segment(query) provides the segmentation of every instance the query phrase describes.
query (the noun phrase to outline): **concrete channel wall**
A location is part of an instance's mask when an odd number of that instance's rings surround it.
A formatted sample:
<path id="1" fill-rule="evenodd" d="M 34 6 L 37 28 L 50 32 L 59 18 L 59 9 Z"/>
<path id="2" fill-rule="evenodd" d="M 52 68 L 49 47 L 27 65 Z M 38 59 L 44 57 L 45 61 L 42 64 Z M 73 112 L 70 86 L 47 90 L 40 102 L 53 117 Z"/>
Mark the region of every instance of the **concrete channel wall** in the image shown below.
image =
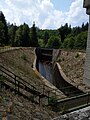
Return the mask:
<path id="1" fill-rule="evenodd" d="M 69 97 L 81 94 L 83 94 L 83 92 L 77 88 L 78 87 L 71 84 L 70 85 L 70 81 L 66 76 L 62 70 L 59 64 L 57 62 L 55 63 L 54 64 L 53 72 L 54 76 L 53 74 L 54 78 L 53 84 L 67 96 Z"/>
<path id="2" fill-rule="evenodd" d="M 42 78 L 43 84 L 47 86 L 46 90 L 48 88 L 52 90 L 51 96 L 53 93 L 56 97 L 57 95 L 57 98 L 63 99 L 61 98 L 66 98 L 66 96 L 59 90 L 51 83 L 46 79 L 39 73 L 39 62 L 40 58 L 39 60 L 40 55 L 39 52 L 40 54 L 39 50 L 38 53 L 35 49 L 35 59 L 33 65 L 33 69 L 35 73 L 38 77 Z"/>
<path id="3" fill-rule="evenodd" d="M 90 96 L 89 92 L 88 94 L 85 94 L 75 86 L 74 87 L 71 83 L 70 85 L 70 81 L 63 72 L 59 64 L 56 62 L 54 61 L 56 60 L 58 55 L 59 55 L 60 51 L 58 51 L 54 50 L 53 55 L 54 55 L 56 56 L 52 56 L 52 60 L 54 60 L 50 62 L 53 64 L 53 77 L 54 77 L 53 81 L 53 85 L 48 81 L 44 78 L 44 82 L 47 83 L 47 84 L 52 86 L 52 88 L 57 88 L 63 93 L 65 94 L 63 95 L 68 96 L 66 97 L 68 98 L 64 97 L 64 99 L 57 99 L 56 105 L 55 103 L 53 106 L 53 110 L 56 111 L 69 112 L 85 107 L 89 105 L 90 105 Z M 38 65 L 38 59 L 37 61 L 37 67 Z M 40 74 L 39 71 L 38 74 Z"/>
<path id="4" fill-rule="evenodd" d="M 42 48 L 38 48 L 35 50 L 37 58 L 36 61 L 36 67 L 38 71 L 41 71 L 41 74 L 44 75 L 45 78 L 49 81 L 56 87 L 65 94 L 65 95 L 70 97 L 71 96 L 77 95 L 79 94 L 83 94 L 83 92 L 77 88 L 78 87 L 72 85 L 71 83 L 70 85 L 70 80 L 66 77 L 59 64 L 57 63 L 56 62 L 57 59 L 60 54 L 61 50 L 57 49 L 48 49 Z M 42 66 L 39 68 L 39 61 L 41 61 Z M 53 63 L 52 64 L 50 67 L 49 63 Z M 44 72 L 46 73 L 43 73 Z M 45 77 L 46 76 L 48 77 Z"/>

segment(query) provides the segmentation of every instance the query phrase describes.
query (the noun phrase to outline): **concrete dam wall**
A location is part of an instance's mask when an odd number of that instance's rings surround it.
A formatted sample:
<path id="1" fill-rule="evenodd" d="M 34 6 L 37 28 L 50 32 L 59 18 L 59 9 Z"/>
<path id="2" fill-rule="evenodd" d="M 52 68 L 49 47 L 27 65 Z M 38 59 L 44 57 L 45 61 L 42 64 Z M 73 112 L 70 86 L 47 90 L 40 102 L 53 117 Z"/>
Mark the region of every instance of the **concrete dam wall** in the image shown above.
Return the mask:
<path id="1" fill-rule="evenodd" d="M 37 50 L 35 50 L 37 58 L 36 63 L 36 67 L 37 69 L 43 77 L 44 77 L 55 86 L 67 96 L 73 96 L 81 94 L 83 94 L 83 92 L 68 82 L 66 81 L 68 81 L 67 78 L 63 72 L 59 64 L 55 62 L 58 56 L 59 54 L 60 56 L 60 50 L 54 49 L 53 51 L 53 49 L 37 48 L 35 49 Z"/>

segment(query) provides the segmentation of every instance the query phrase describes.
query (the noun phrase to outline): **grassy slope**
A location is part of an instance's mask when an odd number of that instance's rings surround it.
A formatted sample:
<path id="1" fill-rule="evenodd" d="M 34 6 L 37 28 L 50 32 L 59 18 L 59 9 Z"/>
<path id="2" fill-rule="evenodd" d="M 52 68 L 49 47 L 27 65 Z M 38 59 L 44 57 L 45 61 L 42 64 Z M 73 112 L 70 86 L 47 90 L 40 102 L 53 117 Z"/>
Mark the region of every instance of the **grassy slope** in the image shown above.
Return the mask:
<path id="1" fill-rule="evenodd" d="M 19 76 L 20 76 L 29 82 L 30 82 L 33 84 L 42 82 L 40 80 L 40 78 L 38 78 L 32 69 L 32 65 L 34 60 L 35 55 L 34 57 L 34 50 L 31 48 L 19 48 L 21 49 L 9 51 L 4 53 L 0 54 L 0 63 L 14 73 Z"/>
<path id="2" fill-rule="evenodd" d="M 15 95 L 10 92 L 3 89 L 0 89 L 0 107 L 0 109 L 2 105 L 4 110 L 5 109 L 7 112 L 7 114 L 10 107 L 11 111 L 9 115 L 10 116 L 9 119 L 12 120 L 29 120 L 27 119 L 34 120 L 49 120 L 54 117 L 59 115 L 53 112 L 48 108 L 41 106 L 35 104 L 25 99 L 24 98 L 17 95 Z M 32 65 L 34 60 L 35 55 L 34 54 L 34 49 L 30 48 L 20 48 L 20 49 L 9 51 L 1 53 L 0 54 L 0 64 L 1 64 L 14 73 L 29 82 L 35 85 L 38 84 L 39 86 L 43 84 L 43 80 L 36 76 L 36 75 L 32 69 Z"/>

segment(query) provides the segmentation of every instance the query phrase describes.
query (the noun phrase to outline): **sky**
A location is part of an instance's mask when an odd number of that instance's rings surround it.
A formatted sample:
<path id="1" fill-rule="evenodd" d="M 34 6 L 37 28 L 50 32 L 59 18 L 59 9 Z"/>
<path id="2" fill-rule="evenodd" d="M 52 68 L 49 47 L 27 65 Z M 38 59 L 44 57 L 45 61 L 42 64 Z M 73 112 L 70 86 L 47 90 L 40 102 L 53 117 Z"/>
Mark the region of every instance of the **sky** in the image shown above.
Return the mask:
<path id="1" fill-rule="evenodd" d="M 60 27 L 60 26 L 65 24 L 66 23 L 67 23 L 73 27 L 77 26 L 81 26 L 84 21 L 84 23 L 88 22 L 88 15 L 86 15 L 86 11 L 84 7 L 83 9 L 83 0 L 0 0 L 0 11 L 2 11 L 3 12 L 5 17 L 7 21 L 7 22 L 14 23 L 12 24 L 16 23 L 16 25 L 20 25 L 24 23 L 24 22 L 29 25 L 30 28 L 35 21 L 36 26 L 42 29 L 56 29 Z"/>

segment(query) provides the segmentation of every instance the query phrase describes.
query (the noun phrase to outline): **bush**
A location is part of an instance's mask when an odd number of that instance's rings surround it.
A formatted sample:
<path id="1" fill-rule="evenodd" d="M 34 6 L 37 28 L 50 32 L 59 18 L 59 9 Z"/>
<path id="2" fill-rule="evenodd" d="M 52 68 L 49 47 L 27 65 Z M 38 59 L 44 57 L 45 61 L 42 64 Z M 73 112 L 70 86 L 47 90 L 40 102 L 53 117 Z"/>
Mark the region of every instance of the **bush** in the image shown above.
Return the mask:
<path id="1" fill-rule="evenodd" d="M 56 97 L 54 96 L 53 96 L 49 98 L 49 104 L 55 104 L 57 101 Z"/>
<path id="2" fill-rule="evenodd" d="M 20 57 L 24 60 L 27 60 L 27 56 L 24 54 Z"/>

